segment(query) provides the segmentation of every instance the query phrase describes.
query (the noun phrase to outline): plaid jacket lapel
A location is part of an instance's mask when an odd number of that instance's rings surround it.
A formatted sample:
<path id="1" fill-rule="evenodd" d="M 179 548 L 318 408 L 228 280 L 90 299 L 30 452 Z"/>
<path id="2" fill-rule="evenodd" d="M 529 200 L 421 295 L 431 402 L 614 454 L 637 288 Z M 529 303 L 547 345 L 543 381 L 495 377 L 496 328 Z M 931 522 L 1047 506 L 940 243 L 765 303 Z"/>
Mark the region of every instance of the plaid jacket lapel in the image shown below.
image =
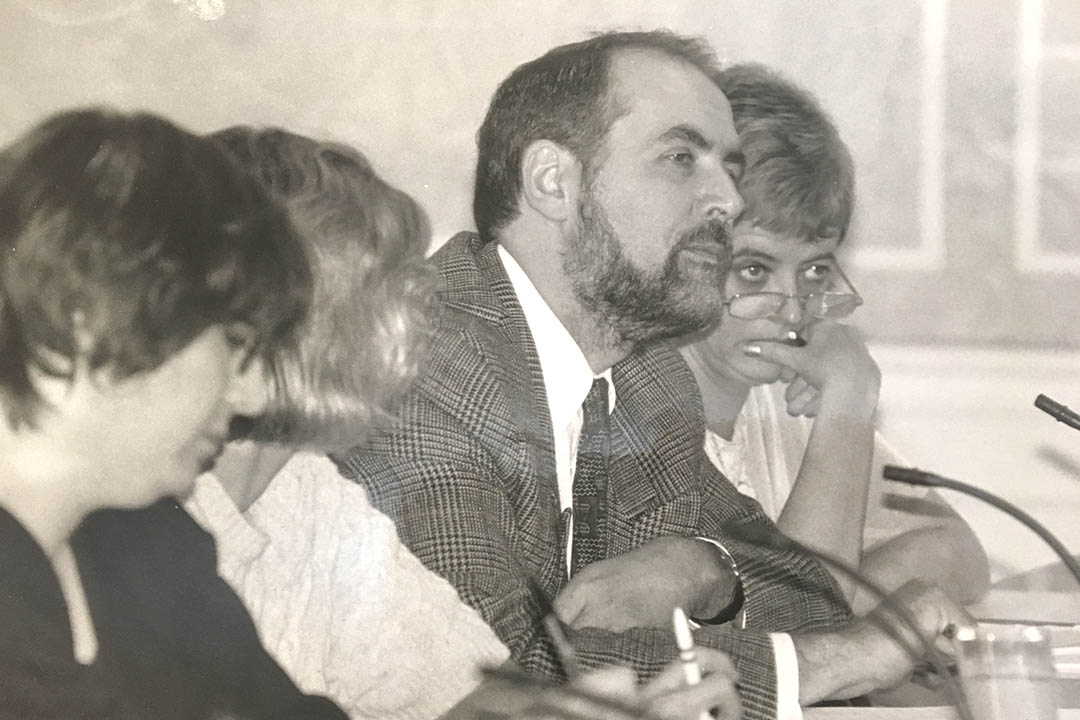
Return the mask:
<path id="1" fill-rule="evenodd" d="M 610 501 L 616 510 L 611 513 L 613 543 L 609 547 L 609 554 L 624 552 L 659 534 L 696 534 L 701 513 L 701 489 L 694 463 L 701 451 L 693 444 L 694 432 L 680 408 L 672 408 L 670 381 L 679 379 L 686 370 L 677 354 L 663 346 L 635 354 L 614 366 L 612 375 L 618 398 L 612 418 L 612 470 L 610 474 Z"/>
<path id="2" fill-rule="evenodd" d="M 531 474 L 505 477 L 507 495 L 517 507 L 517 520 L 523 524 L 516 535 L 522 539 L 522 550 L 533 565 L 532 569 L 552 593 L 560 585 L 563 573 L 551 564 L 552 546 L 560 542 L 559 498 L 550 414 L 539 358 L 522 309 L 493 243 L 482 244 L 476 234 L 464 233 L 452 238 L 440 260 L 442 279 L 441 300 L 446 307 L 472 315 L 499 339 L 484 346 L 495 354 L 491 365 L 497 374 L 510 415 L 510 425 L 523 431 L 524 450 L 528 455 Z M 491 437 L 492 442 L 506 445 L 507 437 Z"/>

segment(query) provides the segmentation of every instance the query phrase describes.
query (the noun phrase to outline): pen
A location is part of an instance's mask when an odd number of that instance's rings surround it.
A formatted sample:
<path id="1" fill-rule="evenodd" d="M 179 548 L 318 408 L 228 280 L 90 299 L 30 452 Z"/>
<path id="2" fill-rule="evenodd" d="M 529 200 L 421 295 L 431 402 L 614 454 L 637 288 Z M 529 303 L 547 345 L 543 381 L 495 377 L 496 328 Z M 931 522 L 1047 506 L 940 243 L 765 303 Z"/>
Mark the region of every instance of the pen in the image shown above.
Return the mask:
<path id="1" fill-rule="evenodd" d="M 696 650 L 687 616 L 681 607 L 676 606 L 673 611 L 673 625 L 676 643 L 678 650 L 684 678 L 686 684 L 691 686 L 699 684 L 701 680 L 701 670 L 697 660 Z M 713 720 L 712 715 L 707 712 L 702 712 L 698 720 Z"/>
<path id="2" fill-rule="evenodd" d="M 547 595 L 537 579 L 529 574 L 527 578 L 530 591 L 538 604 L 540 613 L 542 617 L 542 624 L 551 640 L 567 678 L 572 679 L 581 674 L 581 668 L 573 648 L 566 634 L 565 627 L 557 615 Z"/>
<path id="3" fill-rule="evenodd" d="M 568 679 L 573 679 L 582 673 L 574 651 L 565 633 L 562 623 L 555 613 L 544 616 L 543 623 L 555 648 Z"/>

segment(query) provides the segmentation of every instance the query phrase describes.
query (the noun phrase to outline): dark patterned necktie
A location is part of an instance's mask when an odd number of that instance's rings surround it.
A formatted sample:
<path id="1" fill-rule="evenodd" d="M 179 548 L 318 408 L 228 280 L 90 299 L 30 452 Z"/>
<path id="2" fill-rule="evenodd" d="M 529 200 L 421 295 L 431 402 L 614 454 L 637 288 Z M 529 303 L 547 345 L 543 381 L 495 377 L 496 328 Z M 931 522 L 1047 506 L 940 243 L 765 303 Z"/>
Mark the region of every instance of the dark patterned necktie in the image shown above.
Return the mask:
<path id="1" fill-rule="evenodd" d="M 590 563 L 603 558 L 605 553 L 605 501 L 610 443 L 608 408 L 608 382 L 603 378 L 595 379 L 583 405 L 583 423 L 579 442 L 573 482 L 573 541 L 571 561 L 571 575 Z"/>

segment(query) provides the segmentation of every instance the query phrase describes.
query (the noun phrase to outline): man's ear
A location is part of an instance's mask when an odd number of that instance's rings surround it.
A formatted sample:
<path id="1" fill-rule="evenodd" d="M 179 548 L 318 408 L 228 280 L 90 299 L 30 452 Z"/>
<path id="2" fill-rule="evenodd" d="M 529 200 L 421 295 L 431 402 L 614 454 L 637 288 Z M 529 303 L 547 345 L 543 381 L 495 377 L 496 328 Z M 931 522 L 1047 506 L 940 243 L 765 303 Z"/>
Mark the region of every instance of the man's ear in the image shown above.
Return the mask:
<path id="1" fill-rule="evenodd" d="M 578 194 L 581 183 L 581 164 L 571 152 L 557 143 L 545 140 L 531 142 L 525 149 L 522 158 L 522 191 L 525 202 L 544 217 L 555 222 L 561 222 L 571 217 L 576 213 Z"/>

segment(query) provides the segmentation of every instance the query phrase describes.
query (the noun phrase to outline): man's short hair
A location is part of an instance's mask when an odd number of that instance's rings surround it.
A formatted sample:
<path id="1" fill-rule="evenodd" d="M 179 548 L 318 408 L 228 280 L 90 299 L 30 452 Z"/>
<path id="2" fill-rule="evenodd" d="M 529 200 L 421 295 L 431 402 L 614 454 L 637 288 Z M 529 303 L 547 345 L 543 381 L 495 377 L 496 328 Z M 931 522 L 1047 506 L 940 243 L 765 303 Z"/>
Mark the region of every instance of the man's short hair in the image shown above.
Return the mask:
<path id="1" fill-rule="evenodd" d="M 427 216 L 411 197 L 381 180 L 361 153 L 345 145 L 320 141 L 275 128 L 259 129 L 240 126 L 217 132 L 214 136 L 284 204 L 311 257 L 315 289 L 312 309 L 294 338 L 271 358 L 276 387 L 268 410 L 249 432 L 250 438 L 343 449 L 359 442 L 372 424 L 384 419 L 385 408 L 401 394 L 415 375 L 422 355 L 426 312 L 435 280 L 433 268 L 423 257 L 431 236 Z"/>
<path id="2" fill-rule="evenodd" d="M 30 379 L 34 373 L 71 378 L 78 362 L 93 370 L 104 369 L 117 379 L 154 369 L 212 325 L 242 323 L 254 330 L 254 353 L 270 353 L 306 312 L 311 290 L 310 267 L 285 212 L 215 143 L 185 131 L 163 118 L 144 113 L 127 114 L 101 109 L 83 109 L 59 113 L 31 129 L 0 153 L 0 397 L 11 426 L 32 425 L 43 402 Z"/>
<path id="3" fill-rule="evenodd" d="M 740 64 L 726 68 L 719 75 L 718 84 L 731 106 L 746 164 L 738 186 L 746 206 L 742 218 L 769 231 L 813 241 L 819 238 L 846 234 L 854 204 L 854 168 L 851 155 L 831 120 L 811 94 L 767 67 L 757 64 Z"/>
<path id="4" fill-rule="evenodd" d="M 602 147 L 612 124 L 627 111 L 612 94 L 609 69 L 612 58 L 617 51 L 651 50 L 691 64 L 713 80 L 719 71 L 714 53 L 704 40 L 686 37 L 664 30 L 644 32 L 608 32 L 583 41 L 556 47 L 540 57 L 517 67 L 497 88 L 477 136 L 478 154 L 473 209 L 478 231 L 484 242 L 495 239 L 499 231 L 519 215 L 519 197 L 522 191 L 521 162 L 523 152 L 530 143 L 543 139 L 556 143 L 573 153 L 587 171 L 599 160 Z"/>

